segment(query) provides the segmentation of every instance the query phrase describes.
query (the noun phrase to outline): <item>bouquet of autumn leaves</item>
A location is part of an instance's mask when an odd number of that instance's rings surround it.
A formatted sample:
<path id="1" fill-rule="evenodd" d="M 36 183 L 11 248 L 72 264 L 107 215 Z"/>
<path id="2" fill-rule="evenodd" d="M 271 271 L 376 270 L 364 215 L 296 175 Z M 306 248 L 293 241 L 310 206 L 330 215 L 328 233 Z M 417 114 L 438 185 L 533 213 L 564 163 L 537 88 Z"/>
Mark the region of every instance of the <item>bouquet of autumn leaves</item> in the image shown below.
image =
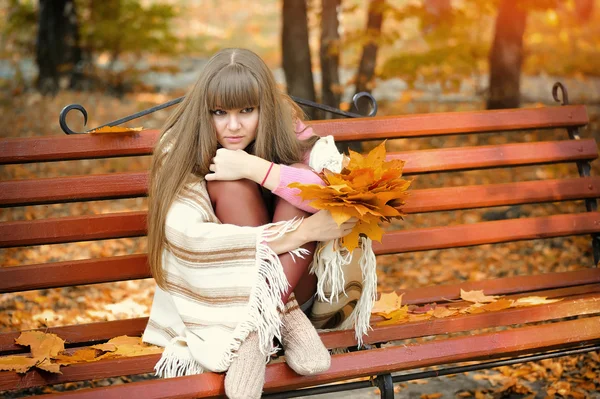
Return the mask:
<path id="1" fill-rule="evenodd" d="M 309 205 L 316 209 L 325 209 L 330 211 L 335 221 L 340 225 L 352 217 L 356 217 L 359 221 L 351 233 L 344 237 L 340 243 L 350 252 L 359 246 L 359 237 L 363 235 L 373 240 L 380 242 L 383 235 L 383 230 L 378 223 L 383 221 L 388 222 L 392 219 L 404 217 L 401 209 L 411 182 L 402 178 L 402 172 L 405 161 L 395 160 L 386 161 L 385 141 L 364 156 L 356 152 L 350 150 L 349 157 L 345 159 L 344 166 L 340 173 L 334 173 L 325 168 L 319 175 L 327 185 L 292 183 L 288 187 L 300 189 L 301 199 L 311 201 Z"/>

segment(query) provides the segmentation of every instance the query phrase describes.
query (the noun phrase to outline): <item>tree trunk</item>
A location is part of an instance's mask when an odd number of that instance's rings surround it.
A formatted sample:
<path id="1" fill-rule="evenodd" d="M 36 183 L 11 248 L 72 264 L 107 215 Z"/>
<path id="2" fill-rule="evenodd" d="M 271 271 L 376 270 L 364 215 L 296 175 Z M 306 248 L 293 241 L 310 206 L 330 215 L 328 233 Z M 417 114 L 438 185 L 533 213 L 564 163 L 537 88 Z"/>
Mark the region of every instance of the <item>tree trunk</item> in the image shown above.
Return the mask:
<path id="1" fill-rule="evenodd" d="M 305 0 L 284 0 L 282 12 L 283 16 L 282 41 L 282 62 L 287 84 L 288 94 L 312 101 L 315 101 L 315 92 L 308 36 L 307 5 Z M 315 115 L 315 109 L 304 106 L 304 110 L 310 119 L 314 119 Z"/>
<path id="2" fill-rule="evenodd" d="M 490 70 L 489 95 L 487 103 L 487 109 L 513 108 L 520 106 L 520 78 L 523 59 L 523 35 L 525 30 L 527 14 L 525 9 L 519 5 L 515 6 L 513 0 L 502 0 L 499 6 L 495 28 L 495 35 L 489 58 Z"/>
<path id="3" fill-rule="evenodd" d="M 371 93 L 372 89 L 372 82 L 374 75 L 376 65 L 376 61 L 378 49 L 378 42 L 381 36 L 381 31 L 383 19 L 383 13 L 385 6 L 385 0 L 370 0 L 366 30 L 367 43 L 363 46 L 363 50 L 356 79 L 355 93 L 363 92 L 367 92 Z M 358 110 L 353 104 L 350 111 L 367 115 L 369 109 L 364 110 L 361 106 Z"/>
<path id="4" fill-rule="evenodd" d="M 339 109 L 341 96 L 342 92 L 339 77 L 339 67 L 340 45 L 338 10 L 341 4 L 341 0 L 322 0 L 321 34 L 320 51 L 320 59 L 322 78 L 322 103 Z M 324 119 L 331 119 L 337 117 L 337 115 L 325 112 Z"/>
<path id="5" fill-rule="evenodd" d="M 54 94 L 58 91 L 60 76 L 65 73 L 74 73 L 74 68 L 81 60 L 81 52 L 78 40 L 78 27 L 74 4 L 73 0 L 39 0 L 39 26 L 36 47 L 36 57 L 39 73 L 37 81 L 37 88 L 43 94 Z M 71 83 L 75 82 L 77 74 L 72 74 Z"/>

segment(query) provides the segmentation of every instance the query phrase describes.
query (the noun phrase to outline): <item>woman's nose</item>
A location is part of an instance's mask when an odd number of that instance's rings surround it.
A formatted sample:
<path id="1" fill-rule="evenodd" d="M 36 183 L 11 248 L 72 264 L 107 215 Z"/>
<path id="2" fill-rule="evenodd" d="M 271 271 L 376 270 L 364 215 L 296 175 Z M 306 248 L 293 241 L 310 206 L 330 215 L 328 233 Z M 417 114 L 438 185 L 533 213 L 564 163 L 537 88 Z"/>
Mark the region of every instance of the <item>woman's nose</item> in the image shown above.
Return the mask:
<path id="1" fill-rule="evenodd" d="M 239 120 L 236 115 L 230 115 L 229 121 L 228 122 L 228 126 L 229 130 L 235 131 L 239 129 L 241 125 L 240 124 Z"/>

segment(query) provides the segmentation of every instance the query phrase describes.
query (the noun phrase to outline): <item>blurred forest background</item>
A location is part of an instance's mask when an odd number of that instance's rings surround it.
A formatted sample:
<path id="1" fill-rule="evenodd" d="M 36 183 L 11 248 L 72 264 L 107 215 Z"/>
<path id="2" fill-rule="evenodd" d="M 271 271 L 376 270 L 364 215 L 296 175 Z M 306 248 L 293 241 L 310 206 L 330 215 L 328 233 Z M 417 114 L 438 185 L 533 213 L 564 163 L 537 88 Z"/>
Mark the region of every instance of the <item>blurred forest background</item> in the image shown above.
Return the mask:
<path id="1" fill-rule="evenodd" d="M 556 80 L 565 83 L 572 103 L 586 104 L 591 121 L 581 136 L 600 138 L 600 0 L 234 0 L 0 0 L 0 138 L 63 135 L 58 124 L 59 111 L 70 103 L 81 103 L 90 113 L 87 127 L 78 113 L 70 112 L 67 122 L 74 131 L 84 131 L 183 95 L 209 56 L 223 47 L 246 47 L 258 53 L 272 69 L 282 88 L 295 96 L 351 111 L 352 94 L 369 90 L 379 103 L 379 115 L 460 111 L 514 107 L 560 106 L 552 100 L 551 87 Z M 380 291 L 515 275 L 573 270 L 593 264 L 589 236 L 485 246 L 378 258 Z M 152 294 L 152 279 L 2 295 L 0 299 L 0 331 L 43 327 L 148 315 Z M 477 373 L 479 384 L 498 384 L 506 387 L 500 394 L 521 390 L 543 396 L 561 391 L 564 397 L 589 397 L 600 389 L 600 357 L 596 353 Z M 146 253 L 145 237 L 9 249 L 0 250 L 0 267 L 75 259 Z M 149 156 L 0 167 L 1 180 L 149 170 Z M 574 164 L 431 175 L 414 180 L 414 189 L 578 175 Z M 25 220 L 148 209 L 144 198 L 0 209 L 0 220 Z M 542 216 L 550 207 L 575 205 L 547 204 L 411 216 L 395 227 L 427 227 L 522 216 Z M 568 139 L 565 130 L 388 141 L 388 150 L 408 150 L 543 139 Z M 159 129 L 172 109 L 163 110 L 129 124 Z M 492 397 L 489 389 L 482 385 L 470 392 L 476 397 Z M 307 109 L 308 118 L 319 119 L 333 117 Z M 595 164 L 593 173 L 599 175 L 600 167 Z M 364 143 L 365 150 L 375 143 Z"/>

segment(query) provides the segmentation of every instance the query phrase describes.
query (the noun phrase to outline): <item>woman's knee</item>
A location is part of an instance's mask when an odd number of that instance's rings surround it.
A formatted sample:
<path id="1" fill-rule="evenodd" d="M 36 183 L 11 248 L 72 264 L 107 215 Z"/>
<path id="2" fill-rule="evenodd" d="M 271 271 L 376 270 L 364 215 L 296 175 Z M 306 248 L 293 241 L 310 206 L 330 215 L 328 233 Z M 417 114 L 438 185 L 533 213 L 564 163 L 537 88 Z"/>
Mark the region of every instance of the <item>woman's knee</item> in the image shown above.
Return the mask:
<path id="1" fill-rule="evenodd" d="M 223 181 L 207 181 L 207 190 L 212 201 L 215 202 L 221 198 L 229 198 L 234 197 L 240 200 L 247 198 L 262 198 L 259 186 L 253 181 L 246 179 L 239 179 L 241 180 Z"/>

